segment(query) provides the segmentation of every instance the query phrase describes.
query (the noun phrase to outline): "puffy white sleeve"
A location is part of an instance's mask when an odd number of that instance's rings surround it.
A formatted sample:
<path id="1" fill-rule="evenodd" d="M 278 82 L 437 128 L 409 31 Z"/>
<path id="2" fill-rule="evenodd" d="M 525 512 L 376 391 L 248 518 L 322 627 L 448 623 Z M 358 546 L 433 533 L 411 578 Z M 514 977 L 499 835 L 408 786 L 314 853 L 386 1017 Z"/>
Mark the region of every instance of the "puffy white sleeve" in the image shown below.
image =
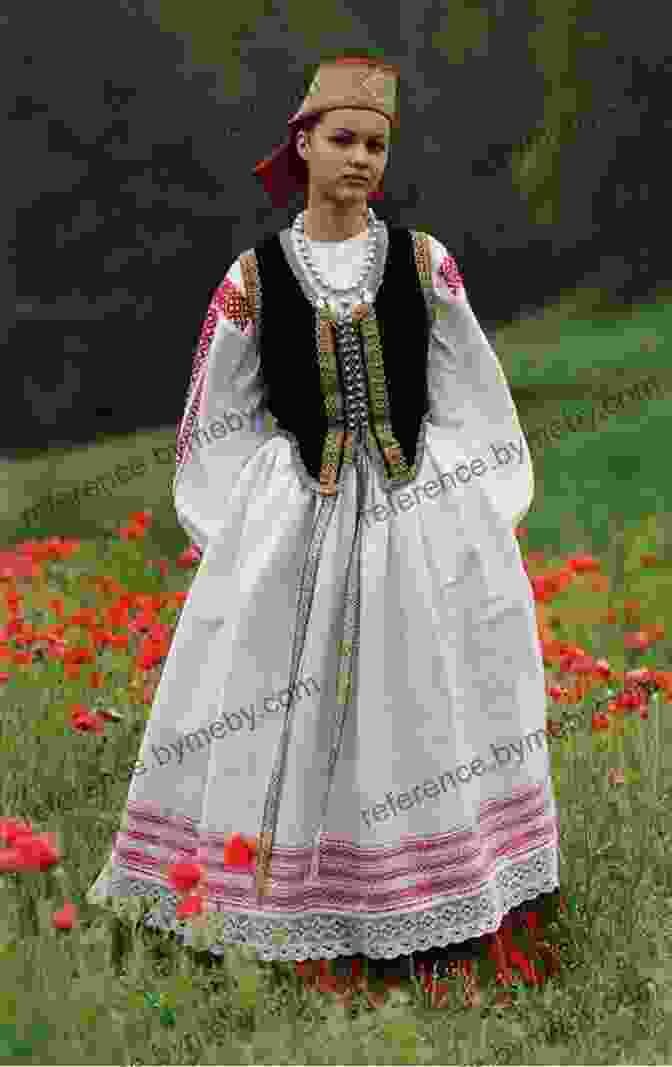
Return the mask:
<path id="1" fill-rule="evenodd" d="M 238 258 L 212 295 L 202 327 L 193 365 L 184 414 L 178 428 L 175 472 L 172 491 L 178 522 L 202 553 L 226 521 L 227 503 L 234 485 L 246 464 L 271 437 L 254 329 Z"/>
<path id="2" fill-rule="evenodd" d="M 472 310 L 456 260 L 439 241 L 427 234 L 431 248 L 433 320 L 428 357 L 428 387 L 430 402 L 430 423 L 438 429 L 432 436 L 453 471 L 458 463 L 466 464 L 463 500 L 470 509 L 486 500 L 489 510 L 506 523 L 517 526 L 528 512 L 534 495 L 534 475 L 529 449 L 507 381 L 499 361 Z M 481 492 L 476 492 L 466 483 L 477 482 Z"/>

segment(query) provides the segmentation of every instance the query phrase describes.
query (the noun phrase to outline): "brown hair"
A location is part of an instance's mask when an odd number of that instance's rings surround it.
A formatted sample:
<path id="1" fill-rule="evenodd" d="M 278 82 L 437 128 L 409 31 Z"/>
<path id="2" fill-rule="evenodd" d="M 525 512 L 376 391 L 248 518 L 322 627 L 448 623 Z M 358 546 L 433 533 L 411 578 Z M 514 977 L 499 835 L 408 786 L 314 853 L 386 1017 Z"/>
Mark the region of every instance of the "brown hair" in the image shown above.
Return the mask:
<path id="1" fill-rule="evenodd" d="M 296 146 L 296 136 L 302 129 L 308 136 L 324 117 L 324 111 L 308 116 L 293 126 L 291 136 L 291 150 L 289 156 L 289 167 L 293 175 L 301 185 L 303 191 L 307 196 L 308 186 L 308 167 L 306 162 L 298 153 Z"/>

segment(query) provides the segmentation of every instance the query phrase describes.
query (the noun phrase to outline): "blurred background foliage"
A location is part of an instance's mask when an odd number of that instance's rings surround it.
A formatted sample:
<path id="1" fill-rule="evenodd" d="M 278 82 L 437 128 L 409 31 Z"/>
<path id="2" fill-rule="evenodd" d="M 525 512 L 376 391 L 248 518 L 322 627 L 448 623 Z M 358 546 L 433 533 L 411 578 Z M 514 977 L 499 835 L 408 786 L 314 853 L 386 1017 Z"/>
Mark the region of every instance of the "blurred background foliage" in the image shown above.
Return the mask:
<path id="1" fill-rule="evenodd" d="M 79 0 L 40 13 L 40 34 L 27 7 L 3 20 L 5 79 L 15 93 L 7 147 L 20 163 L 12 190 L 18 209 L 4 292 L 16 292 L 16 315 L 5 339 L 4 383 L 10 398 L 0 430 L 0 512 L 4 539 L 23 537 L 21 510 L 49 489 L 79 483 L 83 466 L 106 470 L 109 457 L 141 451 L 148 459 L 148 474 L 93 512 L 77 508 L 62 533 L 117 519 L 126 505 L 165 508 L 167 540 L 185 545 L 168 496 L 175 465 L 165 460 L 182 417 L 196 344 L 212 293 L 239 252 L 288 225 L 303 205 L 300 196 L 284 211 L 272 207 L 251 169 L 285 138 L 287 118 L 298 108 L 319 61 L 342 54 L 367 55 L 393 62 L 401 69 L 400 125 L 386 174 L 386 197 L 375 209 L 387 222 L 429 231 L 457 258 L 472 306 L 502 361 L 526 430 L 562 409 L 587 408 L 629 382 L 665 372 L 670 280 L 666 227 L 668 184 L 660 153 L 668 122 L 666 9 L 650 0 L 633 11 L 597 0 L 507 2 L 503 0 L 418 2 L 394 10 L 375 4 L 356 11 L 334 0 L 319 4 L 251 0 L 240 8 L 203 0 L 185 6 L 173 0 L 112 0 L 95 8 Z M 530 525 L 532 537 L 557 533 L 556 518 L 570 497 L 592 531 L 594 510 L 641 508 L 667 493 L 660 459 L 668 401 L 661 397 L 627 405 L 595 434 L 569 434 L 536 460 L 537 493 Z M 157 445 L 163 462 L 150 462 Z"/>

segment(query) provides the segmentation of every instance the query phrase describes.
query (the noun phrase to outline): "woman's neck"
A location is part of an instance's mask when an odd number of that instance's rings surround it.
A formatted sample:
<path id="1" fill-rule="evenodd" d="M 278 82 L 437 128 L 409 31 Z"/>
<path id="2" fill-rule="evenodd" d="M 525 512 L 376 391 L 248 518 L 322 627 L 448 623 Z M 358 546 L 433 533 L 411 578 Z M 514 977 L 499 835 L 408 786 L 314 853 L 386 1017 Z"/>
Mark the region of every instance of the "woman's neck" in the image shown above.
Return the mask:
<path id="1" fill-rule="evenodd" d="M 368 226 L 368 212 L 366 204 L 358 204 L 343 213 L 335 212 L 330 204 L 324 204 L 317 207 L 306 207 L 304 221 L 304 233 L 307 238 L 315 241 L 336 242 L 346 240 L 366 233 Z"/>

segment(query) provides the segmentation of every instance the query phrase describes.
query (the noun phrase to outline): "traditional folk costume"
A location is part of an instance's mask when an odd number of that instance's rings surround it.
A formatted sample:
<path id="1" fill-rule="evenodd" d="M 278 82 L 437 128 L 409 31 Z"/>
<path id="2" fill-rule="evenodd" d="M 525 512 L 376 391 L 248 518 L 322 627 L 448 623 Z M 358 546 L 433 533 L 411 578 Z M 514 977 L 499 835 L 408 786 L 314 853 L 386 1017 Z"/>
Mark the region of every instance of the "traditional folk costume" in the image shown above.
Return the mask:
<path id="1" fill-rule="evenodd" d="M 532 593 L 514 531 L 532 503 L 534 483 L 530 454 L 502 368 L 470 306 L 456 261 L 432 235 L 384 224 L 369 207 L 369 231 L 338 243 L 307 240 L 301 214 L 292 226 L 239 256 L 213 294 L 203 328 L 179 433 L 173 493 L 179 522 L 203 553 L 167 656 L 114 850 L 88 896 L 123 913 L 123 899 L 145 894 L 157 902 L 146 924 L 176 931 L 192 945 L 193 925 L 176 919 L 176 896 L 165 873 L 172 862 L 201 864 L 206 912 L 199 939 L 216 954 L 226 943 L 250 946 L 262 960 L 418 961 L 465 959 L 488 944 L 504 976 L 512 960 L 502 935 L 521 911 L 532 914 L 558 890 L 558 820 L 545 741 L 545 680 Z M 397 72 L 383 64 L 352 60 L 323 65 L 291 127 L 307 115 L 338 107 L 374 109 L 396 123 Z M 297 186 L 290 140 L 255 170 L 277 201 Z M 250 866 L 234 865 L 224 847 L 237 832 L 258 845 Z"/>

